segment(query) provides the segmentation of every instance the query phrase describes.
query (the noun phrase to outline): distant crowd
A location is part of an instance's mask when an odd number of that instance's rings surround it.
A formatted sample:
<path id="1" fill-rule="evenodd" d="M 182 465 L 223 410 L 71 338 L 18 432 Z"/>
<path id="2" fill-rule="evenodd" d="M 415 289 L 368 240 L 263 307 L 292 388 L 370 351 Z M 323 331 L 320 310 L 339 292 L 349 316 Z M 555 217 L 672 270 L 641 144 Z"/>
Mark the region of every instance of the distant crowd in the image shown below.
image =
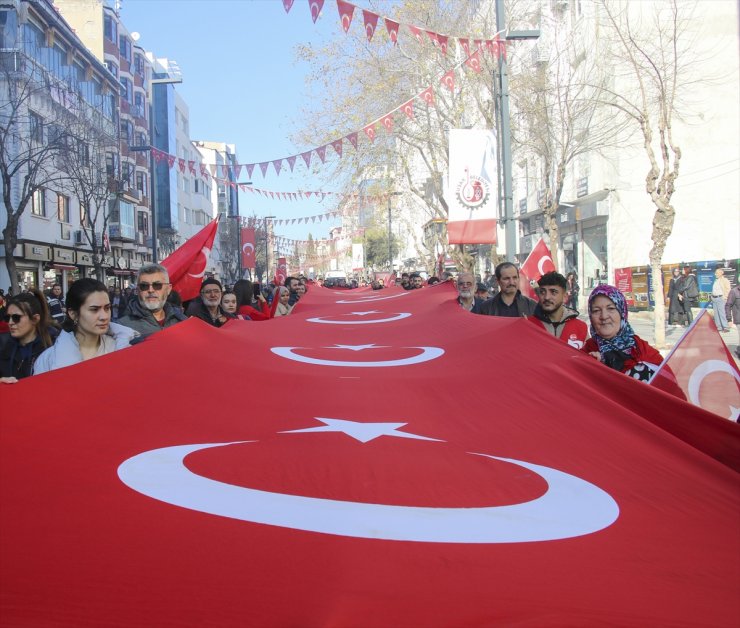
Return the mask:
<path id="1" fill-rule="evenodd" d="M 159 264 L 147 264 L 140 269 L 134 287 L 108 289 L 103 283 L 91 278 L 80 279 L 70 285 L 65 296 L 59 284 L 54 284 L 47 296 L 34 287 L 20 294 L 7 296 L 0 290 L 0 383 L 9 384 L 29 376 L 68 366 L 136 344 L 151 335 L 193 316 L 217 328 L 234 319 L 265 321 L 289 315 L 312 284 L 303 277 L 287 277 L 282 285 L 263 286 L 241 279 L 231 286 L 224 286 L 217 279 L 207 278 L 202 283 L 198 297 L 184 304 L 172 287 L 167 269 Z M 461 272 L 455 277 L 448 273 L 425 280 L 416 272 L 387 280 L 407 290 L 419 290 L 442 281 L 455 282 L 459 307 L 473 314 L 502 317 L 525 318 L 559 340 L 594 357 L 608 367 L 646 382 L 663 359 L 660 353 L 636 334 L 629 323 L 626 298 L 615 286 L 599 285 L 589 295 L 587 307 L 590 326 L 578 317 L 578 282 L 574 272 L 566 276 L 553 271 L 542 275 L 536 285 L 537 301 L 521 293 L 518 267 L 505 261 L 480 280 L 468 272 Z M 716 299 L 715 318 L 721 331 L 740 322 L 740 285 L 731 289 L 718 268 L 712 298 Z M 692 286 L 690 280 L 677 277 L 669 289 L 671 313 L 678 302 L 684 315 L 682 324 L 690 324 L 683 301 L 691 303 Z M 331 287 L 350 289 L 366 283 L 326 280 Z M 368 284 L 375 290 L 385 289 L 385 280 L 379 279 Z"/>

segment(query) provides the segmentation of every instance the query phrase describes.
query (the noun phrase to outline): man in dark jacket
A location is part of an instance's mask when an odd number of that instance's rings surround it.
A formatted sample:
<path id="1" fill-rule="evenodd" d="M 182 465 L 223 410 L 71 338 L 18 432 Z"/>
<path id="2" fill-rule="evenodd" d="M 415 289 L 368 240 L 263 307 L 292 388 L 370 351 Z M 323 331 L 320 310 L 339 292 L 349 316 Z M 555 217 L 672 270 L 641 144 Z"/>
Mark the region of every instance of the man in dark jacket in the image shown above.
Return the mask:
<path id="1" fill-rule="evenodd" d="M 516 266 L 509 262 L 504 262 L 495 267 L 495 274 L 500 290 L 493 298 L 489 299 L 482 304 L 480 310 L 481 314 L 506 317 L 527 317 L 533 315 L 536 304 L 534 300 L 522 295 L 519 289 L 519 272 Z"/>
<path id="2" fill-rule="evenodd" d="M 588 336 L 588 330 L 586 324 L 578 318 L 578 312 L 565 306 L 565 299 L 568 292 L 567 279 L 561 274 L 553 271 L 543 275 L 538 282 L 538 290 L 540 301 L 535 308 L 534 314 L 530 316 L 529 320 L 542 327 L 552 335 L 577 349 L 582 349 Z"/>
<path id="3" fill-rule="evenodd" d="M 184 315 L 167 302 L 171 287 L 167 269 L 159 264 L 145 264 L 139 271 L 137 279 L 137 295 L 129 300 L 128 307 L 125 315 L 119 319 L 118 323 L 133 329 L 140 333 L 142 339 L 151 334 L 176 324 L 186 319 Z"/>
<path id="4" fill-rule="evenodd" d="M 475 296 L 474 292 L 476 284 L 474 275 L 469 272 L 462 272 L 458 274 L 457 282 L 458 296 L 457 301 L 462 308 L 474 313 L 480 313 L 480 308 L 485 301 Z"/>
<path id="5" fill-rule="evenodd" d="M 234 317 L 221 308 L 221 299 L 223 291 L 222 285 L 216 278 L 208 278 L 203 281 L 200 291 L 200 297 L 193 300 L 188 307 L 186 315 L 190 317 L 196 317 L 213 326 L 220 327 Z"/>

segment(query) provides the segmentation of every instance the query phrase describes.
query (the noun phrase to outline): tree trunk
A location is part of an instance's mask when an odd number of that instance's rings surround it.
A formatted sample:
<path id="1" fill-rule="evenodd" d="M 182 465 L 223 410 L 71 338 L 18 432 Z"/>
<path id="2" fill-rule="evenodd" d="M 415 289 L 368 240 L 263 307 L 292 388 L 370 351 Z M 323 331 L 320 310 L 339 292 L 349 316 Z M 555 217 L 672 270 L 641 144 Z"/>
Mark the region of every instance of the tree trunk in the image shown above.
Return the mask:
<path id="1" fill-rule="evenodd" d="M 19 290 L 18 283 L 18 277 L 17 268 L 14 256 L 14 250 L 17 243 L 17 229 L 18 221 L 8 209 L 6 226 L 3 230 L 3 240 L 5 251 L 5 261 L 10 283 L 9 288 L 11 288 L 13 294 L 18 294 Z"/>

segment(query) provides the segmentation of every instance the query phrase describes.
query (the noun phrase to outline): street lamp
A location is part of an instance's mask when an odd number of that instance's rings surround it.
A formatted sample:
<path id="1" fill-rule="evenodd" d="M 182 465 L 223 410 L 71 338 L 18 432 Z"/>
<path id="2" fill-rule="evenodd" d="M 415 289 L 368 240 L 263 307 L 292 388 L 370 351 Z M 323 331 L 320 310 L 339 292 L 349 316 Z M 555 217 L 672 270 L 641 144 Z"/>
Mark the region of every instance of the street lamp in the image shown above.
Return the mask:
<path id="1" fill-rule="evenodd" d="M 499 91 L 498 95 L 500 116 L 501 144 L 501 175 L 503 186 L 505 237 L 507 260 L 511 262 L 515 261 L 516 241 L 517 234 L 514 228 L 512 183 L 511 144 L 509 109 L 509 93 L 506 54 L 499 54 Z M 506 37 L 507 41 L 533 40 L 539 38 L 540 30 L 525 30 L 523 31 L 510 31 Z M 506 31 L 504 0 L 496 0 L 495 7 L 496 27 L 498 32 Z M 494 76 L 494 86 L 496 81 Z"/>
<path id="2" fill-rule="evenodd" d="M 392 240 L 392 219 L 391 196 L 399 196 L 403 193 L 399 192 L 390 192 L 388 195 L 388 241 L 389 263 L 389 270 L 392 274 L 393 270 Z"/>
<path id="3" fill-rule="evenodd" d="M 242 263 L 243 243 L 241 237 L 241 227 L 240 212 L 238 200 L 238 195 L 237 198 L 237 203 L 236 212 L 234 215 L 237 232 L 237 238 L 238 248 L 237 255 L 239 272 L 238 275 L 238 279 L 243 278 L 244 270 L 242 267 Z M 243 182 L 237 182 L 234 184 L 238 186 L 245 185 L 252 185 L 253 181 L 245 181 Z"/>

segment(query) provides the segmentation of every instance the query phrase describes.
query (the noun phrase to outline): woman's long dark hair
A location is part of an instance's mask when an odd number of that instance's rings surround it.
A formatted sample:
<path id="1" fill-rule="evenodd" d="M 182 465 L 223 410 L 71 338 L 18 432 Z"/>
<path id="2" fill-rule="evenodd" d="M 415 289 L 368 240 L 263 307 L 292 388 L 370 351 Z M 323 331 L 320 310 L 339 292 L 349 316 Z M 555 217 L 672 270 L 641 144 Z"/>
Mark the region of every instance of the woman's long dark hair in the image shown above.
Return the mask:
<path id="1" fill-rule="evenodd" d="M 253 293 L 253 284 L 250 280 L 241 279 L 236 281 L 233 287 L 233 291 L 237 298 L 237 309 L 243 306 L 252 306 L 254 294 Z"/>
<path id="2" fill-rule="evenodd" d="M 90 294 L 97 292 L 103 292 L 108 295 L 108 288 L 101 282 L 91 278 L 83 278 L 72 283 L 67 293 L 66 302 L 67 314 L 61 327 L 66 331 L 70 332 L 74 331 L 75 323 L 69 315 L 70 311 L 76 312 L 79 317 L 79 311 Z"/>
<path id="3" fill-rule="evenodd" d="M 49 312 L 47 301 L 44 295 L 37 288 L 33 288 L 21 294 L 9 298 L 6 304 L 6 310 L 11 305 L 15 306 L 28 316 L 33 323 L 33 316 L 39 315 L 39 321 L 34 323 L 37 335 L 40 337 L 44 348 L 50 347 L 53 343 L 49 331 L 49 326 L 53 324 Z"/>

